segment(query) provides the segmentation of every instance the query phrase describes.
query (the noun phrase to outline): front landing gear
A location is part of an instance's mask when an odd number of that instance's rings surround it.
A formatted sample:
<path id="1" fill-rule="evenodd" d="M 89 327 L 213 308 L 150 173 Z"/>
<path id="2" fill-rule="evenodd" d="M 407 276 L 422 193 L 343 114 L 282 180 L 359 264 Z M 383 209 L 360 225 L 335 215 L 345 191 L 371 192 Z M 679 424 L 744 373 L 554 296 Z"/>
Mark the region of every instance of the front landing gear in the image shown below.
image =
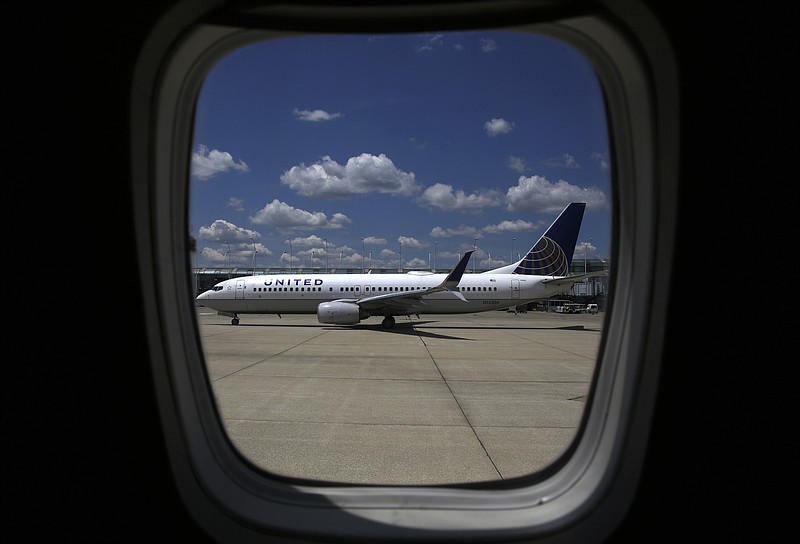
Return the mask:
<path id="1" fill-rule="evenodd" d="M 239 320 L 238 315 L 234 314 L 233 319 L 232 317 L 231 324 L 233 325 L 237 325 L 239 324 Z"/>
<path id="2" fill-rule="evenodd" d="M 395 319 L 393 316 L 389 315 L 384 318 L 382 322 L 382 326 L 387 329 L 392 329 L 395 324 Z"/>

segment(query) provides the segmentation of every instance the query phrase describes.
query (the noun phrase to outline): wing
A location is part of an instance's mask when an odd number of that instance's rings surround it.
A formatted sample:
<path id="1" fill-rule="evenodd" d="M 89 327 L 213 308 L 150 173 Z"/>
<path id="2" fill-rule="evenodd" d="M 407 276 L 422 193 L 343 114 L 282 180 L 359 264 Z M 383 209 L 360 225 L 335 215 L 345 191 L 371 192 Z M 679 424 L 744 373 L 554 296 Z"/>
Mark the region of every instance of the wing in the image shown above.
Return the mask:
<path id="1" fill-rule="evenodd" d="M 385 308 L 391 311 L 402 312 L 408 311 L 413 312 L 415 308 L 420 308 L 425 305 L 424 296 L 438 292 L 449 291 L 457 298 L 465 302 L 466 300 L 458 289 L 458 285 L 463 275 L 473 251 L 471 250 L 466 252 L 459 262 L 439 285 L 421 291 L 397 292 L 368 296 L 357 299 L 341 299 L 342 302 L 349 302 L 357 304 L 365 310 L 373 312 Z"/>

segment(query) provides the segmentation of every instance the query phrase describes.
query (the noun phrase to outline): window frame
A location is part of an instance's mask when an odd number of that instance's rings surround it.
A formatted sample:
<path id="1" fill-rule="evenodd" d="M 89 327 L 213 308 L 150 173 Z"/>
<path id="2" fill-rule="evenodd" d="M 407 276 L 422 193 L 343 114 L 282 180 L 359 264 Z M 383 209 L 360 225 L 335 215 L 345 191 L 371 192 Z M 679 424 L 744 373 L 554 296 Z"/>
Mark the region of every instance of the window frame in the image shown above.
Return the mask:
<path id="1" fill-rule="evenodd" d="M 384 539 L 401 534 L 405 541 L 493 541 L 504 538 L 525 538 L 550 542 L 601 541 L 610 534 L 628 510 L 641 471 L 655 399 L 665 328 L 675 230 L 678 171 L 678 78 L 668 39 L 652 14 L 636 2 L 594 2 L 582 13 L 582 2 L 520 3 L 500 1 L 354 7 L 293 3 L 238 6 L 214 0 L 179 3 L 159 21 L 141 51 L 131 89 L 131 150 L 137 245 L 153 378 L 172 471 L 186 506 L 198 523 L 217 539 L 247 542 L 278 534 L 350 540 Z M 287 36 L 333 28 L 338 32 L 365 31 L 476 29 L 492 25 L 513 30 L 531 30 L 563 40 L 582 52 L 594 66 L 606 97 L 613 169 L 613 267 L 609 281 L 611 295 L 593 389 L 580 436 L 557 470 L 524 486 L 479 488 L 347 486 L 290 482 L 266 476 L 236 453 L 219 420 L 205 368 L 194 308 L 187 227 L 189 163 L 195 102 L 205 76 L 222 54 L 267 36 Z"/>

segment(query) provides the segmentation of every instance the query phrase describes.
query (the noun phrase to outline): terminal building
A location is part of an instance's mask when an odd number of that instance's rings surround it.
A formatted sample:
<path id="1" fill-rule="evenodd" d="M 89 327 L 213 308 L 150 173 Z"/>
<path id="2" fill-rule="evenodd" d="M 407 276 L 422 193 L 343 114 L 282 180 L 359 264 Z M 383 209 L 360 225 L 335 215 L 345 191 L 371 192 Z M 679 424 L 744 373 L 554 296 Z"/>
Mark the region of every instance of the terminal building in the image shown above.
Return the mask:
<path id="1" fill-rule="evenodd" d="M 350 268 L 334 267 L 329 268 L 321 267 L 293 267 L 291 270 L 287 267 L 198 267 L 193 269 L 193 281 L 196 295 L 211 288 L 217 283 L 227 279 L 255 275 L 300 274 L 322 274 L 326 273 L 355 274 L 364 272 L 361 268 Z M 575 283 L 569 292 L 554 297 L 550 300 L 529 304 L 526 309 L 550 311 L 566 302 L 573 302 L 583 304 L 593 303 L 598 305 L 601 312 L 605 309 L 608 292 L 608 275 L 591 278 Z M 575 259 L 571 263 L 570 273 L 578 275 L 586 272 L 609 271 L 609 261 L 602 259 Z M 404 273 L 413 269 L 383 268 L 372 268 L 370 274 Z M 489 269 L 468 269 L 464 274 L 485 272 Z M 437 272 L 447 272 L 447 270 L 437 270 Z"/>

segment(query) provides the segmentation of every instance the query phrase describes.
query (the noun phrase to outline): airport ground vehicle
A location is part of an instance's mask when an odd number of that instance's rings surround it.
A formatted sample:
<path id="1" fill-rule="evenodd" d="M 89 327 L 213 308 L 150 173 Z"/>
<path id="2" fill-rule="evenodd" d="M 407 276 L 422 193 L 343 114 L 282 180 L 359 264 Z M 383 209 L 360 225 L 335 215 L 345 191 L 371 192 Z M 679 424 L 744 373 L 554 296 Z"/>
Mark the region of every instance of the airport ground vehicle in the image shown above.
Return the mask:
<path id="1" fill-rule="evenodd" d="M 573 314 L 583 313 L 588 311 L 588 308 L 582 304 L 578 303 L 567 303 L 555 306 L 554 310 L 556 313 Z"/>

